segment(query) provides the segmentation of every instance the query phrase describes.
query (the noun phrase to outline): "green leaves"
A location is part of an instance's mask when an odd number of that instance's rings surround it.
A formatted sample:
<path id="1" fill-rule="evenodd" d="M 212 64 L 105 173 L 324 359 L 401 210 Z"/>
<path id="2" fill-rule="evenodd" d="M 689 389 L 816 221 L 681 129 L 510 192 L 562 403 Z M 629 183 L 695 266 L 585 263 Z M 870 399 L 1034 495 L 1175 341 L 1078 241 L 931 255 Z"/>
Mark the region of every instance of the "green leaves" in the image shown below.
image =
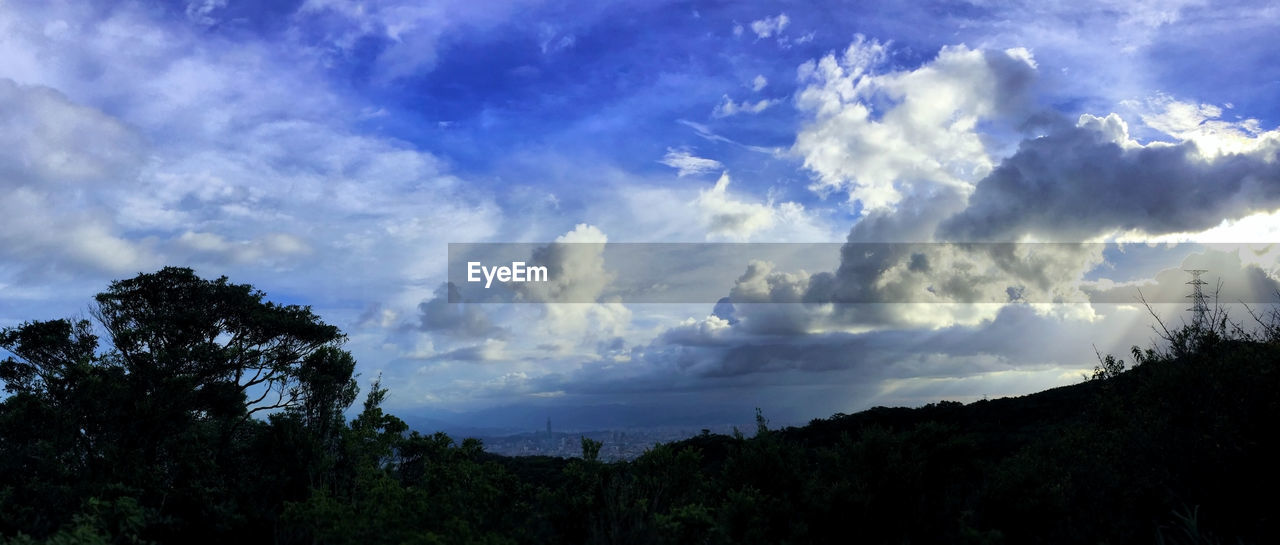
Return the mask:
<path id="1" fill-rule="evenodd" d="M 0 492 L 0 535 L 18 530 L 54 539 L 136 535 L 135 528 L 98 526 L 102 504 L 86 504 L 97 511 L 79 513 L 78 507 L 86 498 L 115 497 L 118 490 L 129 490 L 114 506 L 132 502 L 155 515 L 145 533 L 170 537 L 242 531 L 264 516 L 243 506 L 257 504 L 264 492 L 253 486 L 251 475 L 268 464 L 245 456 L 259 447 L 258 435 L 272 429 L 250 421 L 253 414 L 282 408 L 296 415 L 303 433 L 292 434 L 283 449 L 304 454 L 302 474 L 316 479 L 330 472 L 338 457 L 345 425 L 343 413 L 357 398 L 353 357 L 339 348 L 346 337 L 303 306 L 274 304 L 252 286 L 199 278 L 191 269 L 171 267 L 114 283 L 97 297 L 93 315 L 110 342 L 102 347 L 89 320 L 30 322 L 0 331 L 0 347 L 13 354 L 0 362 L 0 379 L 11 396 L 0 402 Z"/>
<path id="2" fill-rule="evenodd" d="M 0 347 L 16 355 L 19 359 L 10 357 L 0 362 L 0 380 L 4 381 L 6 391 L 10 393 L 31 393 L 48 392 L 60 395 L 69 387 L 68 380 L 75 375 L 78 368 L 95 362 L 98 337 L 92 334 L 91 325 L 88 321 L 53 320 L 28 322 L 16 328 L 6 328 L 0 332 Z"/>
<path id="3" fill-rule="evenodd" d="M 323 348 L 335 349 L 346 339 L 337 328 L 321 321 L 308 307 L 279 305 L 264 301 L 265 295 L 248 285 L 231 284 L 225 276 L 211 281 L 198 278 L 191 269 L 168 267 L 159 271 L 112 283 L 109 290 L 96 296 L 98 306 L 95 314 L 112 339 L 114 354 L 142 389 L 152 394 L 165 390 L 165 383 L 177 382 L 180 388 L 198 390 L 232 383 L 249 401 L 242 411 L 221 404 L 186 408 L 206 416 L 238 416 L 237 412 L 253 413 L 293 406 L 303 392 L 297 385 L 305 372 L 312 380 L 330 371 L 307 371 L 303 363 Z M 332 402 L 354 395 L 337 392 Z M 335 360 L 338 372 L 348 362 Z M 311 360 L 311 366 L 322 364 L 324 360 Z M 342 359 L 330 353 L 322 357 Z M 346 384 L 329 386 L 342 389 Z"/>
<path id="4" fill-rule="evenodd" d="M 599 452 L 603 444 L 601 441 L 591 439 L 581 435 L 580 439 L 581 443 L 582 455 L 583 460 L 590 463 L 598 462 Z"/>

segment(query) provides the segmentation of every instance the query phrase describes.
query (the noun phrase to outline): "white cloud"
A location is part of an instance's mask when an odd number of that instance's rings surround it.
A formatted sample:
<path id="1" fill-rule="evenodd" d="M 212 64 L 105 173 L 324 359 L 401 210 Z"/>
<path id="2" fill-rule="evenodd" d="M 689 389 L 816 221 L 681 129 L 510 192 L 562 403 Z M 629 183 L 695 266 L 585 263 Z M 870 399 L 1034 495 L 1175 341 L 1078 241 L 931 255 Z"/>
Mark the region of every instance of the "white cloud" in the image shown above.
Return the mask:
<path id="1" fill-rule="evenodd" d="M 381 40 L 385 46 L 379 53 L 375 63 L 374 78 L 381 83 L 430 72 L 437 62 L 439 40 L 448 32 L 459 28 L 486 29 L 499 25 L 530 2 L 523 0 L 474 2 L 459 0 L 425 3 L 404 3 L 385 2 L 355 3 L 342 0 L 308 0 L 296 11 L 296 17 L 305 24 L 327 31 L 316 52 L 326 57 L 353 55 L 363 39 Z M 562 49 L 573 45 L 573 38 L 567 35 L 545 44 L 548 50 Z"/>
<path id="2" fill-rule="evenodd" d="M 720 118 L 732 116 L 741 113 L 757 114 L 778 103 L 778 99 L 762 99 L 753 103 L 745 100 L 739 103 L 735 103 L 729 96 L 725 95 L 722 99 L 722 102 L 715 107 L 712 113 L 713 117 Z"/>
<path id="3" fill-rule="evenodd" d="M 758 92 L 762 90 L 766 86 L 768 82 L 766 78 L 762 75 L 757 75 L 752 81 L 751 87 L 753 91 Z"/>
<path id="4" fill-rule="evenodd" d="M 142 165 L 147 148 L 143 138 L 119 120 L 96 109 L 76 104 L 61 93 L 48 87 L 21 85 L 10 79 L 0 77 L 0 187 L 17 184 L 42 187 L 109 186 L 136 175 Z"/>
<path id="5" fill-rule="evenodd" d="M 776 221 L 772 206 L 762 204 L 737 201 L 729 197 L 727 192 L 730 179 L 726 171 L 718 180 L 713 188 L 700 193 L 694 204 L 702 211 L 707 227 L 708 237 L 722 237 L 732 240 L 747 240 L 756 232 L 772 227 Z"/>
<path id="6" fill-rule="evenodd" d="M 1101 138 L 1125 149 L 1141 147 L 1141 144 L 1130 137 L 1128 125 L 1118 114 L 1111 113 L 1104 117 L 1100 117 L 1085 113 L 1079 116 L 1076 126 L 1080 128 L 1096 132 Z"/>
<path id="7" fill-rule="evenodd" d="M 530 336 L 554 345 L 561 356 L 593 354 L 598 344 L 625 334 L 631 319 L 631 311 L 617 300 L 603 300 L 602 295 L 616 276 L 607 267 L 603 257 L 604 246 L 608 241 L 608 236 L 595 226 L 580 223 L 572 230 L 556 238 L 555 244 L 546 247 L 531 258 L 529 263 L 546 266 L 549 270 L 550 281 L 520 284 L 517 289 L 518 297 L 525 301 L 539 303 L 536 308 L 542 317 L 525 330 Z M 571 301 L 578 304 L 563 304 Z"/>
<path id="8" fill-rule="evenodd" d="M 823 240 L 823 230 L 802 205 L 792 202 L 775 203 L 771 200 L 763 203 L 738 200 L 728 192 L 730 177 L 726 171 L 718 180 L 713 188 L 700 192 L 692 205 L 697 209 L 705 227 L 707 240 L 721 240 L 742 242 L 752 240 L 788 238 L 794 240 Z"/>
<path id="9" fill-rule="evenodd" d="M 523 300 L 541 303 L 596 301 L 611 281 L 613 274 L 606 269 L 603 258 L 603 249 L 609 238 L 597 227 L 586 224 L 578 224 L 574 229 L 556 238 L 553 245 L 546 247 L 545 251 L 532 257 L 531 262 L 546 266 L 551 270 L 550 281 L 520 284 L 516 291 Z"/>
<path id="10" fill-rule="evenodd" d="M 1226 218 L 1217 225 L 1202 231 L 1169 233 L 1161 235 L 1152 235 L 1139 231 L 1123 232 L 1108 239 L 1116 242 L 1161 244 L 1190 242 L 1209 244 L 1227 244 L 1270 245 L 1280 241 L 1280 209 L 1267 212 L 1259 212 L 1236 219 Z"/>
<path id="11" fill-rule="evenodd" d="M 723 169 L 723 165 L 719 161 L 695 156 L 688 149 L 676 149 L 668 148 L 666 155 L 658 162 L 677 169 L 677 176 L 682 177 L 689 175 L 698 175 Z"/>
<path id="12" fill-rule="evenodd" d="M 285 233 L 270 233 L 246 240 L 233 241 L 215 233 L 186 231 L 175 239 L 176 247 L 174 254 L 181 255 L 183 249 L 189 250 L 201 258 L 224 263 L 239 264 L 288 264 L 298 257 L 310 255 L 313 251 L 307 242 L 298 237 Z"/>
<path id="13" fill-rule="evenodd" d="M 721 142 L 730 144 L 751 151 L 772 156 L 779 156 L 783 154 L 783 150 L 779 148 L 771 148 L 746 144 L 726 137 L 713 131 L 707 125 L 683 119 L 679 119 L 676 123 L 692 128 L 699 137 L 712 142 Z"/>
<path id="14" fill-rule="evenodd" d="M 741 188 L 757 184 L 761 181 L 735 177 L 733 185 L 728 182 L 704 185 L 700 182 L 674 185 L 665 177 L 639 178 L 629 174 L 603 175 L 598 171 L 592 171 L 592 179 L 617 189 L 602 194 L 581 214 L 604 232 L 623 233 L 626 241 L 663 242 L 702 242 L 712 240 L 748 240 L 754 242 L 839 242 L 847 235 L 847 226 L 838 218 L 831 217 L 828 210 L 810 208 L 777 196 L 782 193 L 779 185 L 758 196 L 746 191 L 736 192 L 729 186 Z M 721 228 L 732 223 L 712 221 L 717 211 L 767 210 L 772 220 L 771 227 L 740 235 Z"/>
<path id="15" fill-rule="evenodd" d="M 762 39 L 781 34 L 782 30 L 789 24 L 790 20 L 788 16 L 783 12 L 775 16 L 769 17 L 754 21 L 749 25 L 758 38 Z"/>
<path id="16" fill-rule="evenodd" d="M 1084 306 L 1059 308 L 1053 304 L 1088 302 L 1081 278 L 1101 262 L 1103 249 L 1097 245 L 1000 245 L 987 247 L 944 244 L 888 245 L 851 243 L 842 250 L 841 265 L 833 272 L 786 271 L 769 262 L 753 262 L 727 293 L 737 308 L 738 327 L 756 334 L 812 334 L 828 332 L 864 333 L 870 331 L 907 328 L 935 329 L 960 325 L 972 326 L 993 320 L 1004 305 L 1030 303 L 1036 313 L 1060 314 L 1065 311 L 1077 319 L 1091 319 L 1092 310 Z"/>
<path id="17" fill-rule="evenodd" d="M 53 196 L 43 194 L 36 189 L 20 187 L 13 189 L 0 189 L 0 262 L 8 265 L 30 281 L 47 281 L 50 272 L 73 276 L 123 273 L 156 267 L 162 263 L 148 245 L 123 238 L 115 229 L 104 212 L 99 210 L 68 210 L 65 203 Z"/>
<path id="18" fill-rule="evenodd" d="M 1142 102 L 1129 101 L 1124 104 L 1139 111 L 1144 124 L 1183 142 L 1188 141 L 1194 142 L 1203 157 L 1209 160 L 1228 154 L 1252 153 L 1280 141 L 1280 129 L 1265 131 L 1261 129 L 1259 119 L 1247 118 L 1232 121 L 1222 120 L 1223 108 L 1210 104 L 1180 101 L 1162 93 Z"/>
<path id="19" fill-rule="evenodd" d="M 227 6 L 227 0 L 193 0 L 187 3 L 185 11 L 188 20 L 196 24 L 207 26 L 220 22 L 213 14 L 218 10 Z"/>
<path id="20" fill-rule="evenodd" d="M 576 42 L 576 38 L 574 34 L 561 33 L 555 26 L 543 25 L 539 31 L 540 43 L 540 51 L 545 55 L 558 52 L 565 49 L 571 48 Z"/>
<path id="21" fill-rule="evenodd" d="M 127 184 L 139 174 L 147 149 L 144 139 L 119 120 L 96 109 L 73 103 L 64 95 L 48 87 L 22 85 L 0 77 L 0 262 L 9 261 L 27 272 L 55 270 L 117 273 L 154 264 L 158 261 L 146 245 L 127 240 L 110 220 L 111 210 L 95 198 L 85 198 Z"/>
<path id="22" fill-rule="evenodd" d="M 801 65 L 799 79 L 807 85 L 798 93 L 797 106 L 813 115 L 813 120 L 801 129 L 793 149 L 817 177 L 812 187 L 817 192 L 847 191 L 851 201 L 859 201 L 865 211 L 892 210 L 912 186 L 948 186 L 967 188 L 990 171 L 992 164 L 978 130 L 978 122 L 1021 108 L 1035 68 L 1026 51 L 984 52 L 961 46 L 944 47 L 935 59 L 916 69 L 877 74 L 875 70 L 885 57 L 888 45 L 859 36 L 839 58 L 833 55 Z"/>

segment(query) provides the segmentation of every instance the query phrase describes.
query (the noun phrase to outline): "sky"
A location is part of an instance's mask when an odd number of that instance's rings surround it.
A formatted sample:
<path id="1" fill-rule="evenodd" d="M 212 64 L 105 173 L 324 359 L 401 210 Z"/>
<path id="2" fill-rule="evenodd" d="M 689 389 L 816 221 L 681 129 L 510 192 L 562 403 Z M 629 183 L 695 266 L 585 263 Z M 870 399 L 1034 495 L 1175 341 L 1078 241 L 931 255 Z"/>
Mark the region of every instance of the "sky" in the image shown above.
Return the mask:
<path id="1" fill-rule="evenodd" d="M 1280 72 L 1280 8 L 1261 2 L 743 2 L 347 1 L 37 2 L 0 0 L 0 326 L 87 314 L 92 296 L 114 281 L 174 264 L 260 288 L 275 302 L 308 305 L 347 334 L 363 387 L 379 375 L 390 389 L 388 409 L 426 421 L 495 428 L 535 426 L 549 415 L 585 426 L 705 425 L 749 421 L 756 406 L 779 422 L 796 422 L 873 407 L 1017 395 L 1077 382 L 1097 363 L 1095 350 L 1120 354 L 1153 341 L 1152 316 L 1132 298 L 1137 287 L 1161 302 L 1182 301 L 1188 268 L 1204 268 L 1234 301 L 1266 302 L 1280 283 Z M 727 274 L 724 301 L 636 302 L 615 296 L 610 264 L 597 243 L 830 243 L 831 254 L 805 263 L 762 258 Z M 570 275 L 528 297 L 537 304 L 450 304 L 447 269 L 449 243 L 591 243 L 545 257 Z M 873 256 L 839 249 L 843 243 L 926 243 L 923 251 Z M 1020 243 L 1022 267 L 995 250 L 957 251 L 954 242 Z M 1185 302 L 1154 307 L 1174 323 L 1186 318 Z M 852 292 L 871 303 L 840 304 Z"/>

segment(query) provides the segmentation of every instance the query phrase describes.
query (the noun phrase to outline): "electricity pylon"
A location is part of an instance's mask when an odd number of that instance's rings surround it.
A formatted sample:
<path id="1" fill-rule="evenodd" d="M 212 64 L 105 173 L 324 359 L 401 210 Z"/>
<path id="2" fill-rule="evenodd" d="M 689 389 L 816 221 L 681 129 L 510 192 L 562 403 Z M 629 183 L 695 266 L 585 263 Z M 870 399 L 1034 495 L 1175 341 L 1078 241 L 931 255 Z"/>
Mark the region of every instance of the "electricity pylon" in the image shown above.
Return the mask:
<path id="1" fill-rule="evenodd" d="M 1200 275 L 1208 271 L 1203 269 L 1190 269 L 1184 271 L 1192 275 L 1192 280 L 1185 283 L 1192 286 L 1192 293 L 1185 297 L 1192 298 L 1192 307 L 1186 310 L 1193 312 L 1193 326 L 1197 329 L 1201 328 L 1204 324 L 1204 319 L 1208 312 L 1207 300 L 1202 287 L 1208 283 L 1201 279 Z"/>

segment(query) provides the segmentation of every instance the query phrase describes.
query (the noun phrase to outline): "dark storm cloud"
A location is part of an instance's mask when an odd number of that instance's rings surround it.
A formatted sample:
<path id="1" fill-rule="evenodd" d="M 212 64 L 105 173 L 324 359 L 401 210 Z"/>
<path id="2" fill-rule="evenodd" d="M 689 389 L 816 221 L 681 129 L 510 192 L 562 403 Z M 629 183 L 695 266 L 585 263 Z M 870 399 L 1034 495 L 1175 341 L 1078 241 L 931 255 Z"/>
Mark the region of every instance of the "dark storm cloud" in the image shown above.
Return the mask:
<path id="1" fill-rule="evenodd" d="M 435 290 L 433 298 L 419 304 L 419 321 L 413 328 L 426 332 L 441 332 L 462 338 L 507 338 L 509 331 L 492 323 L 488 316 L 479 307 L 464 303 L 450 303 L 450 298 L 459 299 L 456 287 L 451 283 L 443 283 Z"/>
<path id="2" fill-rule="evenodd" d="M 1036 68 L 1021 56 L 1005 51 L 987 49 L 982 51 L 983 57 L 991 71 L 991 75 L 995 83 L 995 109 L 999 115 L 1010 118 L 1024 118 L 1034 107 L 1034 94 L 1037 75 Z"/>
<path id="3" fill-rule="evenodd" d="M 1152 235 L 1203 230 L 1224 221 L 1280 207 L 1280 147 L 1272 143 L 1253 153 L 1226 154 L 1206 161 L 1192 141 L 1174 145 L 1123 146 L 1116 142 L 1118 118 L 1110 118 L 1073 127 L 1060 122 L 1048 135 L 1023 141 L 1014 155 L 1004 160 L 990 175 L 980 181 L 965 210 L 941 223 L 935 236 L 944 240 L 1013 240 L 1029 234 L 1042 240 L 1079 241 L 1118 230 L 1141 230 Z"/>
<path id="4" fill-rule="evenodd" d="M 1065 362 L 1089 363 L 1094 356 L 1093 344 L 1105 351 L 1124 350 L 1127 346 L 1114 346 L 1110 338 L 1087 328 L 1067 328 L 1062 318 L 1041 315 L 1025 305 L 1012 305 L 1001 310 L 995 320 L 976 326 L 955 326 L 934 330 L 907 329 L 874 331 L 866 333 L 826 333 L 801 336 L 742 335 L 715 341 L 683 335 L 664 336 L 647 345 L 635 348 L 628 364 L 586 365 L 569 374 L 548 375 L 538 379 L 538 389 L 563 391 L 572 396 L 642 396 L 653 393 L 714 391 L 738 387 L 767 389 L 792 385 L 857 384 L 870 388 L 886 380 L 920 377 L 944 379 L 1017 369 L 1039 369 Z M 1058 331 L 1057 337 L 1048 342 L 1028 344 L 1025 340 L 1046 331 Z"/>
<path id="5" fill-rule="evenodd" d="M 700 376 L 717 378 L 796 371 L 821 374 L 833 372 L 858 370 L 857 374 L 882 378 L 885 369 L 895 362 L 905 361 L 922 354 L 946 354 L 950 357 L 972 356 L 993 351 L 1000 353 L 1008 351 L 1012 340 L 1008 330 L 1017 327 L 1017 318 L 1033 318 L 1030 310 L 1011 308 L 1000 315 L 996 322 L 978 327 L 956 326 L 936 331 L 918 330 L 900 330 L 878 331 L 860 334 L 840 333 L 813 334 L 802 336 L 758 336 L 746 339 L 717 351 L 703 351 L 700 355 L 708 359 L 693 367 Z M 932 374 L 969 373 L 975 369 L 934 369 Z"/>

